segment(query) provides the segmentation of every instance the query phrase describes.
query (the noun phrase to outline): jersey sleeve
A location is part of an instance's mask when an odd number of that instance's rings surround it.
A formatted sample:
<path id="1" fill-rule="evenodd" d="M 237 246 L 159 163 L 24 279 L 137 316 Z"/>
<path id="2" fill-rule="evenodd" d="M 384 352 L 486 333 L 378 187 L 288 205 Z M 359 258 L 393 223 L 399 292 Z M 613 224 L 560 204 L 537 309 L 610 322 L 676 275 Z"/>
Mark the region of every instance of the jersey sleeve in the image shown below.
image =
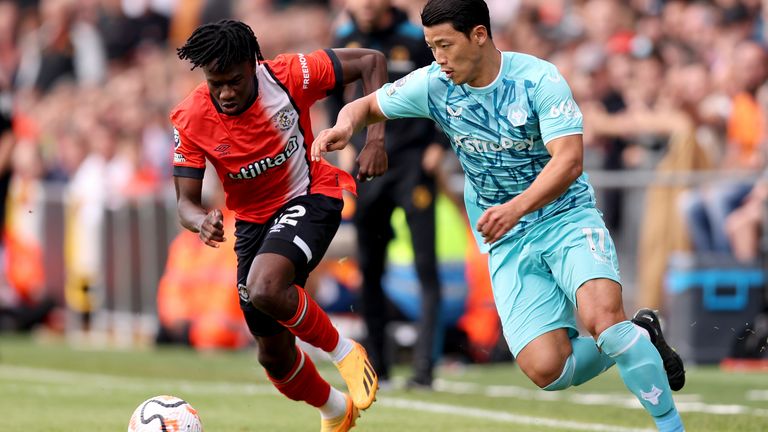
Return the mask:
<path id="1" fill-rule="evenodd" d="M 188 139 L 175 127 L 173 128 L 174 137 L 173 175 L 177 177 L 185 177 L 199 179 L 203 179 L 205 168 L 205 155 L 200 148 Z"/>
<path id="2" fill-rule="evenodd" d="M 285 54 L 278 57 L 273 64 L 274 68 L 284 67 L 286 74 L 285 83 L 292 98 L 301 106 L 307 106 L 337 90 L 343 86 L 343 73 L 340 60 L 331 49 L 318 50 L 308 54 Z M 283 74 L 276 70 L 278 78 Z"/>
<path id="3" fill-rule="evenodd" d="M 544 75 L 540 80 L 534 93 L 533 105 L 538 114 L 542 140 L 545 145 L 551 140 L 568 135 L 583 134 L 583 124 L 582 113 L 573 98 L 572 93 L 566 81 L 554 65 L 548 63 Z"/>
<path id="4" fill-rule="evenodd" d="M 428 97 L 428 70 L 428 66 L 416 70 L 392 83 L 386 84 L 376 91 L 376 97 L 379 107 L 382 112 L 388 119 L 407 118 L 431 118 L 429 114 Z"/>

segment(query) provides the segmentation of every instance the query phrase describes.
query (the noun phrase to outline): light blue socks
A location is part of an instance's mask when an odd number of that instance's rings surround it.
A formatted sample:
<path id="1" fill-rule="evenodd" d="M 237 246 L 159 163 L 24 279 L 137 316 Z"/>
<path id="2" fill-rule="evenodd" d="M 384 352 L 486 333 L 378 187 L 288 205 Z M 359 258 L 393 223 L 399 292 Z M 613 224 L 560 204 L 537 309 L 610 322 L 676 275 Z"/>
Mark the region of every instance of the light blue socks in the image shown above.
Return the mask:
<path id="1" fill-rule="evenodd" d="M 660 432 L 680 432 L 684 431 L 681 419 L 675 407 L 667 377 L 657 350 L 648 338 L 633 324 L 629 321 L 623 321 L 608 328 L 600 334 L 597 344 L 603 352 L 615 360 L 621 376 L 627 388 L 636 396 L 643 406 L 653 417 Z"/>
<path id="2" fill-rule="evenodd" d="M 571 386 L 577 386 L 586 382 L 597 376 L 609 368 L 614 364 L 614 360 L 600 351 L 594 341 L 591 337 L 580 337 L 571 339 L 573 352 L 567 359 L 561 375 L 558 379 L 544 388 L 544 390 L 551 391 L 562 390 Z"/>

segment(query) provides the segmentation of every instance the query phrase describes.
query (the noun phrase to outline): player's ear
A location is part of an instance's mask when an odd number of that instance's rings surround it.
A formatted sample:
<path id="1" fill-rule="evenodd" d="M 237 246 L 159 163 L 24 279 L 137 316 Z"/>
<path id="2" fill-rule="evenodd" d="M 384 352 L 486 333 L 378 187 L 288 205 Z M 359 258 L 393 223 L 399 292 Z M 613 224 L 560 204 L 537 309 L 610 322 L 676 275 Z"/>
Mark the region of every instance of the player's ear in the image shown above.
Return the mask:
<path id="1" fill-rule="evenodd" d="M 488 37 L 487 28 L 482 25 L 478 25 L 473 28 L 470 34 L 470 38 L 471 42 L 481 46 L 484 44 Z"/>

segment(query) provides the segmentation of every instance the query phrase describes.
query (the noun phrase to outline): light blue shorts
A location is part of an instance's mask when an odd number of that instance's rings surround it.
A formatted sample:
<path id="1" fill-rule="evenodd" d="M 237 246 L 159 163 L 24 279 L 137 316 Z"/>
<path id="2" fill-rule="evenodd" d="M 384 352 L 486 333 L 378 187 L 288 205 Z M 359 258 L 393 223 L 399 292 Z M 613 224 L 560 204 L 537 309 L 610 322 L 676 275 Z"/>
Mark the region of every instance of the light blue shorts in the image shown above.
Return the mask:
<path id="1" fill-rule="evenodd" d="M 547 332 L 561 328 L 568 329 L 570 338 L 578 334 L 575 315 L 576 293 L 579 287 L 587 281 L 599 278 L 607 278 L 620 283 L 618 263 L 615 247 L 599 211 L 594 208 L 575 208 L 536 224 L 520 237 L 507 239 L 493 246 L 490 252 L 489 265 L 495 301 L 505 337 L 512 354 L 516 356 L 530 341 Z"/>

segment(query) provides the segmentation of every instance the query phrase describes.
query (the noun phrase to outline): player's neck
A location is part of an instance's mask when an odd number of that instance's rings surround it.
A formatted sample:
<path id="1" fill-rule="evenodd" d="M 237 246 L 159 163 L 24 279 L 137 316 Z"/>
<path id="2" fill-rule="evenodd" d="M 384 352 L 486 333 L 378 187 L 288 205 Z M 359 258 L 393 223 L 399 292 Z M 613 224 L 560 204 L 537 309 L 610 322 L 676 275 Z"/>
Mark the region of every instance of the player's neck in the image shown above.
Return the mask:
<path id="1" fill-rule="evenodd" d="M 489 86 L 498 77 L 502 64 L 502 57 L 501 52 L 492 45 L 484 48 L 488 52 L 485 52 L 480 61 L 477 76 L 472 80 L 468 82 L 468 85 L 479 88 Z"/>

